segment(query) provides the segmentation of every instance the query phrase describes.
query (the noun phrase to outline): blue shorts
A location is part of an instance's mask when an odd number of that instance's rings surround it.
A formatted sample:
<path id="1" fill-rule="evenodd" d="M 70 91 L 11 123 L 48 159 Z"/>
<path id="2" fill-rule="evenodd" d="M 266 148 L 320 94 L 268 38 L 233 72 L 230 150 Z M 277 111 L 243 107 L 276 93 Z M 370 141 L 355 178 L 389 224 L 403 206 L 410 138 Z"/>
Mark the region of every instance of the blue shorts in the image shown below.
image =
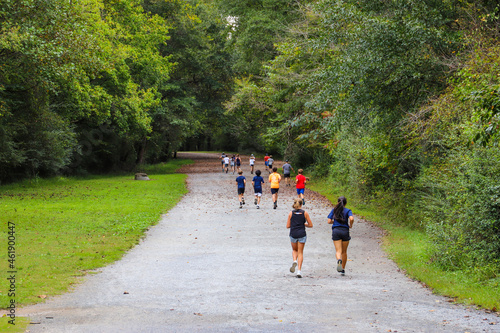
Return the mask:
<path id="1" fill-rule="evenodd" d="M 244 194 L 245 190 L 245 188 L 238 188 L 237 191 L 238 189 L 238 194 Z"/>
<path id="2" fill-rule="evenodd" d="M 280 188 L 271 188 L 271 194 L 275 194 L 278 193 L 279 189 Z"/>
<path id="3" fill-rule="evenodd" d="M 290 236 L 290 241 L 293 243 L 298 243 L 296 242 L 302 243 L 306 243 L 307 236 L 306 236 L 299 238 L 294 238 Z"/>
<path id="4" fill-rule="evenodd" d="M 298 195 L 303 194 L 304 194 L 305 190 L 305 188 L 300 188 L 302 189 L 297 188 L 296 190 Z"/>
<path id="5" fill-rule="evenodd" d="M 332 240 L 335 241 L 341 240 L 344 241 L 350 241 L 351 239 L 349 231 L 349 228 L 343 227 L 334 227 L 332 231 Z"/>
<path id="6" fill-rule="evenodd" d="M 262 194 L 262 187 L 258 188 L 254 187 L 254 193 L 257 194 L 259 193 Z"/>
<path id="7" fill-rule="evenodd" d="M 268 165 L 268 161 L 265 161 L 265 165 L 267 168 Z"/>

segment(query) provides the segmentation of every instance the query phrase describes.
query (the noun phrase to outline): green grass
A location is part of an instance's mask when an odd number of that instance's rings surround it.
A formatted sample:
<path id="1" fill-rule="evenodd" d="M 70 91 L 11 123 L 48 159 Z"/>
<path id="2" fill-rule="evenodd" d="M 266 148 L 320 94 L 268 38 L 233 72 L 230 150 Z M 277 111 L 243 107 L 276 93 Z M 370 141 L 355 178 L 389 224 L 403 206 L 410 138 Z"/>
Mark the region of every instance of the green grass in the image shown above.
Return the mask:
<path id="1" fill-rule="evenodd" d="M 500 310 L 500 278 L 486 281 L 478 281 L 476 277 L 467 272 L 459 271 L 445 271 L 433 264 L 429 254 L 430 246 L 429 240 L 424 231 L 415 228 L 392 222 L 385 215 L 388 211 L 383 211 L 375 205 L 368 205 L 346 195 L 348 199 L 348 205 L 355 214 L 375 223 L 386 231 L 383 241 L 383 247 L 391 259 L 412 278 L 422 282 L 438 294 L 450 297 L 457 303 L 471 304 L 495 311 Z M 325 196 L 333 203 L 337 203 L 337 198 L 345 192 L 332 187 L 326 180 L 322 179 L 309 182 L 307 187 Z"/>
<path id="2" fill-rule="evenodd" d="M 23 317 L 16 317 L 13 322 L 14 324 L 9 323 L 12 319 L 9 317 L 0 317 L 0 332 L 11 333 L 16 333 L 25 332 L 26 329 L 30 321 L 29 318 Z"/>
<path id="3" fill-rule="evenodd" d="M 187 191 L 185 184 L 185 175 L 172 173 L 180 166 L 192 162 L 187 160 L 177 160 L 166 164 L 144 167 L 152 181 L 135 181 L 133 174 L 125 176 L 95 176 L 83 178 L 67 178 L 61 177 L 31 182 L 27 181 L 0 187 L 0 199 L 1 223 L 0 242 L 5 250 L 0 252 L 1 270 L 5 276 L 8 269 L 7 252 L 8 222 L 15 223 L 15 248 L 16 292 L 15 299 L 17 306 L 41 302 L 44 298 L 63 293 L 89 271 L 106 265 L 121 258 L 123 254 L 137 243 L 150 226 L 156 224 L 162 214 L 174 206 Z M 8 281 L 3 276 L 0 285 L 0 307 L 5 308 L 12 297 L 8 296 Z"/>

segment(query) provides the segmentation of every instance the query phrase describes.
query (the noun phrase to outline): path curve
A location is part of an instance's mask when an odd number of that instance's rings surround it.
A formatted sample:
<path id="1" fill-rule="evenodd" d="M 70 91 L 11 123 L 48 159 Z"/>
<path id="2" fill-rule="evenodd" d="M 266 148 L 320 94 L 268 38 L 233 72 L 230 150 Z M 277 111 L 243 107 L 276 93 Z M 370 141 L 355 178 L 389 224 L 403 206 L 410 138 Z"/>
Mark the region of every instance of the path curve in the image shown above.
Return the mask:
<path id="1" fill-rule="evenodd" d="M 340 276 L 334 268 L 334 250 L 326 217 L 332 207 L 325 199 L 317 196 L 306 202 L 305 208 L 311 215 L 314 225 L 308 232 L 302 280 L 290 273 L 291 251 L 285 223 L 294 195 L 292 187 L 281 189 L 278 209 L 273 210 L 270 195 L 266 190 L 260 210 L 256 209 L 249 194 L 244 209 L 239 209 L 236 196 L 235 175 L 222 173 L 216 154 L 190 154 L 198 159 L 195 165 L 187 168 L 189 193 L 148 232 L 146 238 L 119 261 L 100 270 L 99 274 L 90 276 L 72 292 L 50 299 L 45 303 L 19 309 L 18 315 L 30 317 L 33 323 L 28 329 L 32 332 L 288 332 L 500 332 L 498 316 L 451 303 L 406 277 L 380 248 L 381 231 L 370 223 L 356 218 L 353 230 L 346 276 Z M 246 161 L 243 170 L 247 179 L 251 177 Z M 258 160 L 258 167 L 263 168 L 263 163 Z"/>

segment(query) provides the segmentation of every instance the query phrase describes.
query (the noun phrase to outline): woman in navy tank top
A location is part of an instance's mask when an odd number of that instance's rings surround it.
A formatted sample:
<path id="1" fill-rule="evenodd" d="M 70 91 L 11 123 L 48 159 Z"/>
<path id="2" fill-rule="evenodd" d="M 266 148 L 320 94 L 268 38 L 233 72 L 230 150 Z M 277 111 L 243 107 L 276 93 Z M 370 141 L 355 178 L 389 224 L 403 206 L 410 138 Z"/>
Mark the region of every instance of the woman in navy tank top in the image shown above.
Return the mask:
<path id="1" fill-rule="evenodd" d="M 290 235 L 289 233 L 292 249 L 293 262 L 290 271 L 292 273 L 294 273 L 297 266 L 298 266 L 297 277 L 301 279 L 302 275 L 301 271 L 303 260 L 303 252 L 307 237 L 305 229 L 307 227 L 312 229 L 313 225 L 309 215 L 306 211 L 302 210 L 302 199 L 296 198 L 295 197 L 293 206 L 294 210 L 289 213 L 287 222 L 287 226 L 290 230 Z"/>

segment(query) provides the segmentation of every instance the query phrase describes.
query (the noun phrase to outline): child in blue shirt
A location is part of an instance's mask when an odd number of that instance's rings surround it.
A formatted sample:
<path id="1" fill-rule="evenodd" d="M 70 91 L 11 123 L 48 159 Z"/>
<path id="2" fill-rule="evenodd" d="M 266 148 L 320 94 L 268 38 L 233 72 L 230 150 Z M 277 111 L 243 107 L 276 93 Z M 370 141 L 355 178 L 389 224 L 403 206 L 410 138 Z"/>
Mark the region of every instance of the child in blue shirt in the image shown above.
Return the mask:
<path id="1" fill-rule="evenodd" d="M 345 268 L 347 261 L 347 248 L 351 239 L 350 234 L 350 230 L 353 226 L 354 218 L 352 211 L 345 207 L 347 203 L 346 197 L 342 196 L 338 198 L 338 203 L 332 210 L 328 216 L 327 219 L 328 224 L 332 224 L 332 238 L 336 252 L 337 266 L 337 271 L 343 275 L 345 274 Z"/>
<path id="2" fill-rule="evenodd" d="M 264 182 L 263 176 L 262 178 L 260 169 L 255 171 L 256 176 L 253 177 L 252 184 L 254 187 L 255 197 L 254 204 L 257 205 L 257 209 L 261 208 L 259 206 L 262 194 L 262 185 Z"/>
<path id="3" fill-rule="evenodd" d="M 238 192 L 238 196 L 240 205 L 240 209 L 241 209 L 243 204 L 245 204 L 244 197 L 245 187 L 246 183 L 246 179 L 243 175 L 242 177 L 243 171 L 240 170 L 238 173 L 239 175 L 236 179 L 237 188 Z"/>

